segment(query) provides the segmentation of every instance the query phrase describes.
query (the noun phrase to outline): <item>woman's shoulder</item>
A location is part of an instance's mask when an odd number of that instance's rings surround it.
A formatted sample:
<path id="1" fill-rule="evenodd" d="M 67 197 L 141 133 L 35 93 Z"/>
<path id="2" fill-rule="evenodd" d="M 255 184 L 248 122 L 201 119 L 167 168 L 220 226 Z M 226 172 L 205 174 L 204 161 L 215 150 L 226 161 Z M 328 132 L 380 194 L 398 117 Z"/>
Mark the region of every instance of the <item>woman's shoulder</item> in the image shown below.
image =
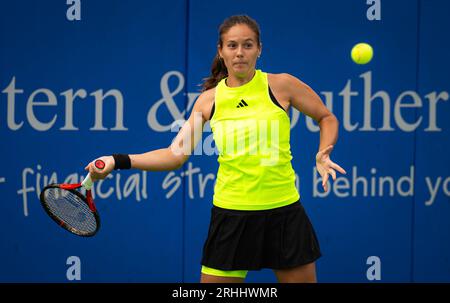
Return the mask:
<path id="1" fill-rule="evenodd" d="M 278 74 L 272 73 L 267 73 L 268 77 L 269 86 L 273 87 L 277 87 L 283 89 L 284 89 L 290 86 L 294 83 L 299 80 L 298 78 L 288 73 L 276 73 Z"/>
<path id="2" fill-rule="evenodd" d="M 197 101 L 201 102 L 202 103 L 209 103 L 214 101 L 215 95 L 216 87 L 212 87 L 214 88 L 211 88 L 202 92 L 201 93 L 198 98 Z"/>
<path id="3" fill-rule="evenodd" d="M 214 103 L 215 95 L 215 87 L 201 92 L 195 103 L 194 107 L 197 111 L 201 111 L 205 120 L 208 120 L 210 116 L 213 103 Z"/>
<path id="4" fill-rule="evenodd" d="M 286 81 L 292 81 L 298 78 L 288 73 L 267 73 L 269 79 L 273 81 L 277 81 L 281 82 Z"/>

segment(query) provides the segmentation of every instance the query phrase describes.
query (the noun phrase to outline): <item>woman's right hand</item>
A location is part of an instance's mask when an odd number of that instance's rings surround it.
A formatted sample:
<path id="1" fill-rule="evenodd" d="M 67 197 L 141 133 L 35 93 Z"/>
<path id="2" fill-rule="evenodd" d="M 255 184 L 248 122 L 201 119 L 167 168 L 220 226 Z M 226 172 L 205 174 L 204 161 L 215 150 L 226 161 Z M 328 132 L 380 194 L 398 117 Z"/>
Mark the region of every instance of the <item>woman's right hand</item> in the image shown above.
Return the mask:
<path id="1" fill-rule="evenodd" d="M 113 157 L 111 156 L 103 156 L 94 160 L 88 164 L 85 168 L 85 170 L 89 172 L 92 180 L 94 181 L 99 179 L 103 179 L 113 170 L 115 166 L 115 162 Z M 101 170 L 97 168 L 94 164 L 96 160 L 101 160 L 105 163 L 105 167 Z"/>

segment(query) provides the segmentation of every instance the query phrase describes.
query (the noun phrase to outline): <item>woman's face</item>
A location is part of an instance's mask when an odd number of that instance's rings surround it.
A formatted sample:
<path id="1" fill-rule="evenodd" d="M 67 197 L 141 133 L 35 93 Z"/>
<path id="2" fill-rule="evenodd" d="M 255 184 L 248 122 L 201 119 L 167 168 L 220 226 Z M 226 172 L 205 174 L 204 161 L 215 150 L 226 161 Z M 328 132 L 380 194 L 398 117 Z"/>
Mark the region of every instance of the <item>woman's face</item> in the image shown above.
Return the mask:
<path id="1" fill-rule="evenodd" d="M 223 59 L 228 71 L 228 75 L 233 75 L 239 78 L 242 78 L 248 75 L 254 71 L 256 65 L 256 61 L 261 52 L 261 48 L 257 41 L 255 33 L 245 24 L 237 24 L 229 29 L 228 31 L 222 35 L 222 48 L 218 47 L 219 54 Z"/>

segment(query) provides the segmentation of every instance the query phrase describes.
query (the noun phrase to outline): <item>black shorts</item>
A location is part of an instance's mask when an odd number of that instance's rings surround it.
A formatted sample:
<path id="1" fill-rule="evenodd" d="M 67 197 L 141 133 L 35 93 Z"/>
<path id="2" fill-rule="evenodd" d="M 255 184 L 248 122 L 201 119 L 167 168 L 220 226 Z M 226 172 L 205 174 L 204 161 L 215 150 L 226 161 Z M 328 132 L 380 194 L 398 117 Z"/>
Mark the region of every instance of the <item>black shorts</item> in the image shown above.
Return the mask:
<path id="1" fill-rule="evenodd" d="M 263 268 L 280 269 L 291 268 L 310 263 L 318 259 L 321 255 L 319 243 L 312 225 L 301 203 L 298 201 L 289 205 L 273 209 L 257 211 L 246 211 L 225 209 L 213 206 L 211 212 L 211 220 L 207 238 L 204 245 L 201 264 L 208 267 L 221 270 L 259 270 Z"/>

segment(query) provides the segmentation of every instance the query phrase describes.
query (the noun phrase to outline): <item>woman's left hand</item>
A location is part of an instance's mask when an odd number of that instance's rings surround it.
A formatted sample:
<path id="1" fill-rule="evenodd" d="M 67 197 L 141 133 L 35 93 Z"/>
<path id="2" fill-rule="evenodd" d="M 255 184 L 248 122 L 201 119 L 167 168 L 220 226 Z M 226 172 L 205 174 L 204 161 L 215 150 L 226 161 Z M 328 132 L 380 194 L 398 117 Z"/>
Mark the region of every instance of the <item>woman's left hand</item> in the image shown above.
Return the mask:
<path id="1" fill-rule="evenodd" d="M 341 173 L 346 174 L 346 171 L 330 159 L 330 154 L 334 147 L 332 144 L 316 154 L 316 167 L 318 171 L 322 178 L 322 185 L 326 193 L 327 189 L 328 191 L 327 182 L 330 174 L 335 181 L 336 179 L 336 170 Z"/>

